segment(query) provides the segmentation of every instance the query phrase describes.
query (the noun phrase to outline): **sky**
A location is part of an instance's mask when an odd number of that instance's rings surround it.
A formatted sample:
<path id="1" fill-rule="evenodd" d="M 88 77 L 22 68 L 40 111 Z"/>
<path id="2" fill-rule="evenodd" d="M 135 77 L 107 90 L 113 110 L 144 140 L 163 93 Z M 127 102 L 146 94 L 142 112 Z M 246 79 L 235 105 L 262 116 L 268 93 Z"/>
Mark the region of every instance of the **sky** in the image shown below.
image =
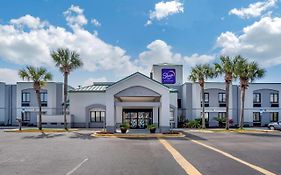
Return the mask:
<path id="1" fill-rule="evenodd" d="M 23 68 L 27 65 L 46 67 L 53 75 L 53 81 L 63 81 L 63 77 L 56 67 L 50 56 L 50 51 L 60 48 L 67 48 L 78 52 L 84 64 L 82 68 L 71 72 L 69 82 L 71 86 L 76 87 L 80 85 L 89 85 L 96 81 L 116 81 L 137 71 L 148 75 L 151 70 L 152 64 L 167 63 L 184 64 L 184 81 L 188 81 L 187 77 L 192 67 L 197 64 L 218 62 L 219 56 L 224 55 L 234 56 L 239 54 L 260 64 L 266 71 L 266 76 L 256 82 L 281 82 L 281 19 L 280 0 L 238 0 L 232 1 L 220 0 L 105 0 L 10 0 L 1 2 L 0 9 L 0 80 L 9 84 L 21 81 L 18 75 L 18 70 Z"/>

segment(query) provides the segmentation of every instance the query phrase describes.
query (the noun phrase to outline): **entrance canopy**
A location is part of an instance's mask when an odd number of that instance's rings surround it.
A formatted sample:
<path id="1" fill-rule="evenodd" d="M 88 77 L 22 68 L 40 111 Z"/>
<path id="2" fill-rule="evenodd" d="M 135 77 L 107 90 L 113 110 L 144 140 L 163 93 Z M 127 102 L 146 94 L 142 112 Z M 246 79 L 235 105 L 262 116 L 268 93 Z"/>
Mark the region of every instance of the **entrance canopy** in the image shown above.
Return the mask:
<path id="1" fill-rule="evenodd" d="M 147 124 L 153 123 L 158 125 L 163 131 L 169 129 L 170 105 L 170 92 L 168 87 L 138 72 L 121 80 L 110 86 L 106 90 L 106 113 L 107 115 L 106 120 L 107 130 L 115 132 L 116 125 L 118 127 L 122 123 L 128 121 L 135 126 L 139 128 L 146 127 Z M 137 111 L 127 111 L 130 110 L 134 109 Z M 146 109 L 150 111 L 140 111 Z"/>

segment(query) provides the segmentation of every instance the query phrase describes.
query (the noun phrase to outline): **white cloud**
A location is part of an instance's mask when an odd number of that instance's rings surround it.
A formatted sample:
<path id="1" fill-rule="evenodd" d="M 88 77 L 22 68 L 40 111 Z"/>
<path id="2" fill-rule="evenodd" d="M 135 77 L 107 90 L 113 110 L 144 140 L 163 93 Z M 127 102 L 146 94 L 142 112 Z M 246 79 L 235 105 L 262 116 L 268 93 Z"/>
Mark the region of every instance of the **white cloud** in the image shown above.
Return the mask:
<path id="1" fill-rule="evenodd" d="M 117 72 L 120 76 L 131 73 L 138 69 L 131 59 L 122 48 L 106 43 L 98 37 L 96 32 L 91 33 L 82 27 L 87 21 L 83 14 L 83 10 L 78 7 L 72 5 L 64 14 L 69 25 L 72 27 L 73 31 L 67 31 L 65 28 L 54 26 L 50 24 L 42 28 L 37 28 L 26 22 L 23 22 L 22 18 L 11 20 L 9 24 L 3 25 L 0 24 L 0 58 L 21 65 L 30 64 L 36 66 L 42 65 L 47 66 L 54 66 L 53 62 L 49 52 L 60 47 L 66 47 L 79 52 L 84 63 L 84 70 L 90 71 L 103 70 L 111 70 Z M 28 16 L 29 21 L 35 21 L 35 26 L 41 25 L 42 21 L 38 18 L 32 16 Z M 29 30 L 23 30 L 17 26 L 24 23 Z"/>
<path id="2" fill-rule="evenodd" d="M 152 42 L 147 46 L 148 50 L 143 52 L 139 54 L 139 58 L 138 63 L 143 66 L 151 69 L 151 65 L 159 63 L 169 63 L 182 64 L 187 66 L 188 67 L 203 63 L 209 63 L 211 62 L 216 58 L 212 55 L 200 55 L 196 53 L 190 56 L 183 56 L 182 54 L 178 53 L 173 53 L 172 51 L 172 47 L 165 42 L 161 40 L 156 40 Z"/>
<path id="3" fill-rule="evenodd" d="M 240 54 L 251 59 L 256 61 L 265 67 L 269 67 L 275 65 L 281 64 L 281 43 L 280 45 L 281 37 L 281 18 L 275 17 L 276 18 L 268 17 L 263 17 L 262 19 L 249 26 L 245 27 L 241 35 L 236 35 L 231 32 L 226 32 L 221 34 L 217 39 L 217 47 L 221 47 L 221 54 L 228 55 L 235 55 Z"/>
<path id="4" fill-rule="evenodd" d="M 215 56 L 211 55 L 200 55 L 196 53 L 197 54 L 194 54 L 190 56 L 185 56 L 184 59 L 187 65 L 192 66 L 194 66 L 198 64 L 202 64 L 209 63 L 215 60 Z"/>
<path id="5" fill-rule="evenodd" d="M 71 5 L 71 6 L 68 10 L 67 9 L 64 13 L 65 16 L 69 26 L 73 28 L 78 28 L 76 27 L 80 28 L 84 25 L 87 24 L 88 20 L 86 18 L 83 13 L 83 9 L 82 9 L 78 6 Z"/>
<path id="6" fill-rule="evenodd" d="M 100 27 L 101 25 L 101 23 L 96 19 L 92 19 L 91 22 L 93 24 L 97 27 Z"/>
<path id="7" fill-rule="evenodd" d="M 90 32 L 83 28 L 87 20 L 83 14 L 83 9 L 73 5 L 65 12 L 64 12 L 66 19 L 72 30 L 70 31 L 62 27 L 55 26 L 51 24 L 45 25 L 41 27 L 43 23 L 47 23 L 38 18 L 29 15 L 27 19 L 26 16 L 11 20 L 9 24 L 0 24 L 0 59 L 19 65 L 29 65 L 54 67 L 54 63 L 50 55 L 50 51 L 61 47 L 68 48 L 72 50 L 75 50 L 80 54 L 81 58 L 84 63 L 83 70 L 95 72 L 109 72 L 113 77 L 104 76 L 111 80 L 118 79 L 137 71 L 148 73 L 151 69 L 152 64 L 162 63 L 165 62 L 170 63 L 187 64 L 187 66 L 194 65 L 198 63 L 211 61 L 213 57 L 211 56 L 194 54 L 190 56 L 184 56 L 179 53 L 175 53 L 172 51 L 172 47 L 162 40 L 156 40 L 147 45 L 147 50 L 141 52 L 137 58 L 133 59 L 127 54 L 125 50 L 115 45 L 107 43 L 98 37 L 97 32 L 90 33 Z M 25 30 L 17 25 L 25 25 L 26 30 Z M 102 75 L 101 81 L 106 80 Z M 33 21 L 36 23 L 30 23 L 26 21 Z M 76 19 L 84 19 L 82 22 Z M 90 79 L 87 83 L 94 80 L 95 79 Z M 81 16 L 78 18 L 75 16 Z"/>
<path id="8" fill-rule="evenodd" d="M 163 19 L 171 15 L 179 13 L 183 13 L 184 11 L 183 3 L 178 0 L 174 0 L 172 1 L 164 2 L 162 1 L 158 3 L 155 4 L 155 8 L 153 12 L 152 10 L 149 15 L 149 18 L 146 24 L 147 25 L 153 24 L 152 23 L 153 20 L 158 20 L 158 21 Z"/>
<path id="9" fill-rule="evenodd" d="M 255 3 L 250 4 L 247 8 L 243 8 L 239 9 L 235 8 L 229 11 L 229 14 L 236 15 L 241 18 L 248 19 L 248 18 L 261 16 L 263 12 L 267 11 L 270 8 L 275 6 L 278 0 L 268 0 L 264 1 L 260 1 Z"/>
<path id="10" fill-rule="evenodd" d="M 21 28 L 23 27 L 27 27 L 31 29 L 38 29 L 44 27 L 48 25 L 48 23 L 44 21 L 41 21 L 39 17 L 35 18 L 32 16 L 28 14 L 24 16 L 17 19 L 11 19 L 10 22 L 11 24 Z"/>
<path id="11" fill-rule="evenodd" d="M 95 82 L 108 82 L 108 79 L 105 77 L 101 77 L 97 78 L 88 78 L 88 79 L 84 81 L 83 86 L 85 86 L 92 85 L 94 81 Z"/>
<path id="12" fill-rule="evenodd" d="M 18 75 L 18 70 L 11 69 L 5 68 L 0 68 L 0 82 L 4 82 L 8 84 L 14 84 L 19 81 L 21 81 Z"/>

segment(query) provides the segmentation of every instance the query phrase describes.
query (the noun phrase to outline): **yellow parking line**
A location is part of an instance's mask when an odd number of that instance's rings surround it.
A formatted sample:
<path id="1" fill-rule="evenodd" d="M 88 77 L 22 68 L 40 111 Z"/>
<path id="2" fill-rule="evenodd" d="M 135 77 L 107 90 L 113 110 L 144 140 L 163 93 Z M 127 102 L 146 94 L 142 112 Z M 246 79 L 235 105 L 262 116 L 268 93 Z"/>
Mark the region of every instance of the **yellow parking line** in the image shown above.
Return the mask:
<path id="1" fill-rule="evenodd" d="M 198 141 L 190 139 L 186 139 L 189 140 L 192 142 L 207 148 L 217 152 L 227 157 L 243 164 L 263 174 L 268 175 L 276 175 L 276 174 L 265 169 L 255 165 L 247 162 L 236 157 L 230 154 L 220 150 L 214 147 L 210 146 Z"/>
<path id="2" fill-rule="evenodd" d="M 160 142 L 172 155 L 177 162 L 184 170 L 187 174 L 194 175 L 201 175 L 201 173 L 190 163 L 173 147 L 165 140 L 160 138 L 158 138 Z"/>

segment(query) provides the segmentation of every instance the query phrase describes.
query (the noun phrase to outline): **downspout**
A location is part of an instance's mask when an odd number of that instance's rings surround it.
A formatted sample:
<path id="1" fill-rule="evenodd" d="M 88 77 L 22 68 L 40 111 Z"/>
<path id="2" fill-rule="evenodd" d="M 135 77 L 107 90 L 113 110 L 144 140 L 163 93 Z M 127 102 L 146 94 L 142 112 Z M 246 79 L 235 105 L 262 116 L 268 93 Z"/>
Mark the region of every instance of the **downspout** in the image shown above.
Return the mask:
<path id="1" fill-rule="evenodd" d="M 239 104 L 240 98 L 241 97 L 237 98 L 237 120 L 237 124 L 239 124 L 239 114 L 240 116 L 239 111 Z M 237 97 L 239 97 L 238 96 L 240 93 L 239 92 L 239 88 L 237 87 Z"/>
<path id="2" fill-rule="evenodd" d="M 12 87 L 13 87 L 11 84 L 10 89 L 10 95 L 11 93 L 10 98 L 10 120 L 12 126 L 12 98 L 13 100 Z M 8 123 L 9 123 L 9 122 L 8 121 Z"/>

